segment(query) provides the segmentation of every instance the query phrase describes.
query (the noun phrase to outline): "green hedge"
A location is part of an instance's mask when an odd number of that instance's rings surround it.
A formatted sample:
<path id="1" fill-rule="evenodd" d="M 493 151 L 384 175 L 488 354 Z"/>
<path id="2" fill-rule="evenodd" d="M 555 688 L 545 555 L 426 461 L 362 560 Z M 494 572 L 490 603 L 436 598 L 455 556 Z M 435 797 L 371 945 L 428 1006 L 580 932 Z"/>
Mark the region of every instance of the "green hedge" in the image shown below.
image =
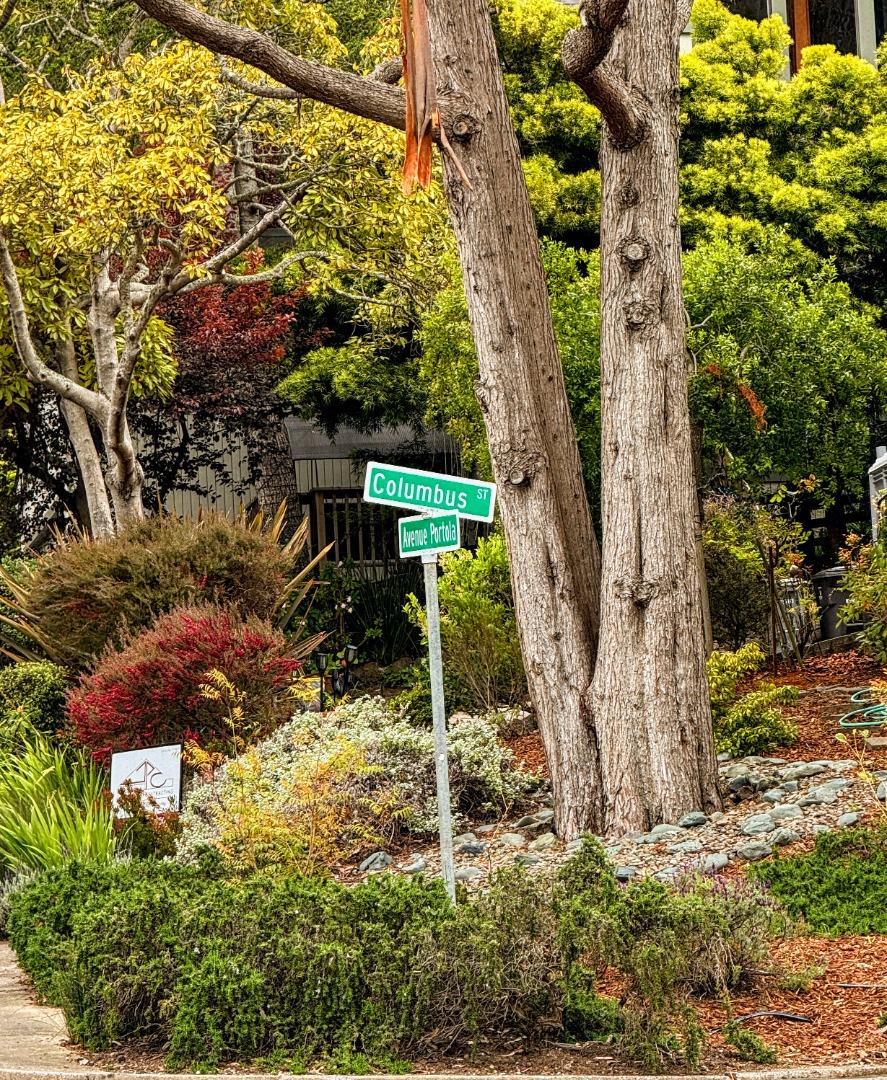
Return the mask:
<path id="1" fill-rule="evenodd" d="M 383 874 L 353 888 L 322 878 L 231 878 L 216 856 L 193 866 L 146 859 L 103 866 L 76 864 L 46 872 L 10 897 L 10 941 L 41 995 L 64 1009 L 72 1036 L 90 1049 L 137 1038 L 168 1048 L 170 1065 L 216 1066 L 225 1061 L 267 1059 L 301 1070 L 318 1063 L 347 1072 L 370 1066 L 391 1068 L 397 1058 L 469 1049 L 477 1040 L 536 1039 L 549 1034 L 586 1039 L 619 1034 L 628 1050 L 656 1069 L 664 1062 L 698 1063 L 703 1034 L 689 1002 L 690 994 L 724 994 L 761 963 L 780 913 L 755 886 L 691 876 L 673 888 L 649 879 L 620 888 L 600 845 L 588 843 L 553 877 L 512 869 L 498 872 L 487 890 L 463 896 L 451 907 L 440 882 Z M 620 1004 L 597 994 L 596 974 L 609 965 L 622 972 L 625 995 Z"/>
<path id="2" fill-rule="evenodd" d="M 230 880 L 222 877 L 219 863 L 209 860 L 197 867 L 147 860 L 101 867 L 75 864 L 60 872 L 47 872 L 12 899 L 8 930 L 12 944 L 40 994 L 65 1010 L 72 1036 L 91 1049 L 119 1040 L 149 1038 L 170 1048 L 170 1062 L 213 1065 L 221 1061 L 284 1053 L 305 1065 L 319 1056 L 347 1061 L 356 1053 L 382 1064 L 393 1055 L 431 1050 L 437 1042 L 464 1044 L 483 1032 L 511 1031 L 530 1038 L 560 1024 L 560 991 L 557 967 L 551 963 L 555 937 L 554 918 L 537 884 L 514 870 L 488 892 L 452 909 L 441 884 L 383 875 L 355 888 L 316 878 Z"/>

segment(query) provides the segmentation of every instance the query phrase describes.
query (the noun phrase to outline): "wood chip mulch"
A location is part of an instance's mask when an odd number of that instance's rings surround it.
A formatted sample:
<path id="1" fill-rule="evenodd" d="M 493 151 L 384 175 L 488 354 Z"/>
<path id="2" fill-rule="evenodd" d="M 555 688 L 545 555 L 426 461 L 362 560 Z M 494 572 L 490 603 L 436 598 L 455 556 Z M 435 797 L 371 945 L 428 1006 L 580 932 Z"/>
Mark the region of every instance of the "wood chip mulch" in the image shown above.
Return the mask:
<path id="1" fill-rule="evenodd" d="M 546 758 L 540 732 L 536 730 L 523 735 L 506 738 L 504 742 L 514 755 L 516 763 L 525 770 L 547 778 L 549 776 Z"/>
<path id="2" fill-rule="evenodd" d="M 796 704 L 785 707 L 785 712 L 797 725 L 799 733 L 798 741 L 790 746 L 778 747 L 769 752 L 772 756 L 808 761 L 856 757 L 864 750 L 867 765 L 873 769 L 887 768 L 887 748 L 876 749 L 865 745 L 859 732 L 848 732 L 854 745 L 850 747 L 837 741 L 836 736 L 841 731 L 838 722 L 842 716 L 857 707 L 849 701 L 854 689 L 870 686 L 872 681 L 886 678 L 884 667 L 872 659 L 855 652 L 844 652 L 822 657 L 807 658 L 802 669 L 784 668 L 776 675 L 763 672 L 753 678 L 751 686 L 766 680 L 781 685 L 794 685 L 802 692 Z M 887 732 L 870 729 L 872 735 L 883 735 Z"/>
<path id="3" fill-rule="evenodd" d="M 734 995 L 731 1004 L 734 1018 L 757 1011 L 780 1011 L 808 1018 L 812 1023 L 801 1023 L 774 1018 L 757 1018 L 745 1024 L 778 1051 L 780 1066 L 887 1061 L 887 1036 L 882 1029 L 882 1016 L 887 1010 L 887 936 L 874 935 L 862 937 L 822 938 L 795 938 L 778 943 L 771 952 L 770 968 L 797 971 L 813 966 L 824 966 L 826 970 L 805 993 L 780 989 L 780 976 L 761 977 L 759 985 L 752 990 Z M 704 1029 L 708 1032 L 727 1021 L 726 1009 L 719 1002 L 696 1002 Z M 719 1033 L 710 1035 L 711 1052 L 728 1051 Z M 841 986 L 850 983 L 867 985 L 860 987 Z"/>

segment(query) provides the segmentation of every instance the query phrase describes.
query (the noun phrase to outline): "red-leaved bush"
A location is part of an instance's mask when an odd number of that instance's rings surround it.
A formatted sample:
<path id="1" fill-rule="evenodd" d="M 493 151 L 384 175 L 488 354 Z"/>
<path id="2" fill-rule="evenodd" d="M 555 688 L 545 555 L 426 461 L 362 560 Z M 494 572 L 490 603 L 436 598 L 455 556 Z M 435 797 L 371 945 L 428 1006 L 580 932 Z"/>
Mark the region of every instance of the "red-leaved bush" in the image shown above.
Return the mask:
<path id="1" fill-rule="evenodd" d="M 266 621 L 255 618 L 242 619 L 236 612 L 211 606 L 179 608 L 159 618 L 150 629 L 131 637 L 119 652 L 108 650 L 68 695 L 68 715 L 75 739 L 93 752 L 95 759 L 106 760 L 111 751 L 195 741 L 210 749 L 232 750 L 234 740 L 251 740 L 266 735 L 292 713 L 292 698 L 288 690 L 301 663 L 287 655 L 287 640 Z M 235 690 L 210 697 L 201 689 L 209 683 L 209 672 L 221 672 Z M 243 714 L 231 722 L 236 706 Z"/>

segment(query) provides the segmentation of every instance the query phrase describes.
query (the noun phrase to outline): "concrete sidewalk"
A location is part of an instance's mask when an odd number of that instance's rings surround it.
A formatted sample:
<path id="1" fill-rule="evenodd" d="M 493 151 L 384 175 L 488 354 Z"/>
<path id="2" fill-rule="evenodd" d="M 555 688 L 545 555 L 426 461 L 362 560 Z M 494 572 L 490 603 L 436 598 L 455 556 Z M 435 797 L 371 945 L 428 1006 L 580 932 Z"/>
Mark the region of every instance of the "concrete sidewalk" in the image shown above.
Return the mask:
<path id="1" fill-rule="evenodd" d="M 77 1059 L 61 1044 L 69 1038 L 64 1017 L 59 1009 L 33 1004 L 32 994 L 19 969 L 13 952 L 7 942 L 0 941 L 0 1071 L 7 1069 L 30 1071 L 48 1070 L 63 1071 L 77 1068 Z"/>

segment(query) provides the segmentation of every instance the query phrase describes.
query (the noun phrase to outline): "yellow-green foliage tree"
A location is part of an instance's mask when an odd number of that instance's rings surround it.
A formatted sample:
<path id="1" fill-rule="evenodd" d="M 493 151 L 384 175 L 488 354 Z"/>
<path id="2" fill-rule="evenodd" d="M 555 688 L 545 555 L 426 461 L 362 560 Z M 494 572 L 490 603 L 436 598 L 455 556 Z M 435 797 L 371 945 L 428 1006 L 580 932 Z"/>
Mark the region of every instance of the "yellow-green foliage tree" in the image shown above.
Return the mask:
<path id="1" fill-rule="evenodd" d="M 7 404 L 24 403 L 35 385 L 57 396 L 84 485 L 92 534 L 105 535 L 143 516 L 142 471 L 126 414 L 132 393 L 168 394 L 175 375 L 170 330 L 158 315 L 164 300 L 211 283 L 243 284 L 286 275 L 296 284 L 309 274 L 315 290 L 342 291 L 364 303 L 396 306 L 422 277 L 398 251 L 429 249 L 422 236 L 433 236 L 440 213 L 433 197 L 421 196 L 410 213 L 399 202 L 399 147 L 393 133 L 287 93 L 270 92 L 195 47 L 148 41 L 142 53 L 122 47 L 128 36 L 117 28 L 118 48 L 95 51 L 81 76 L 53 59 L 53 78 L 45 78 L 34 67 L 43 43 L 25 37 L 33 53 L 21 64 L 27 72 L 0 110 L 0 393 Z M 335 26 L 320 4 L 284 4 L 294 40 L 310 55 L 334 63 L 344 54 Z M 281 227 L 287 254 L 266 266 L 255 246 L 271 225 Z M 130 46 L 143 17 L 135 18 Z"/>

